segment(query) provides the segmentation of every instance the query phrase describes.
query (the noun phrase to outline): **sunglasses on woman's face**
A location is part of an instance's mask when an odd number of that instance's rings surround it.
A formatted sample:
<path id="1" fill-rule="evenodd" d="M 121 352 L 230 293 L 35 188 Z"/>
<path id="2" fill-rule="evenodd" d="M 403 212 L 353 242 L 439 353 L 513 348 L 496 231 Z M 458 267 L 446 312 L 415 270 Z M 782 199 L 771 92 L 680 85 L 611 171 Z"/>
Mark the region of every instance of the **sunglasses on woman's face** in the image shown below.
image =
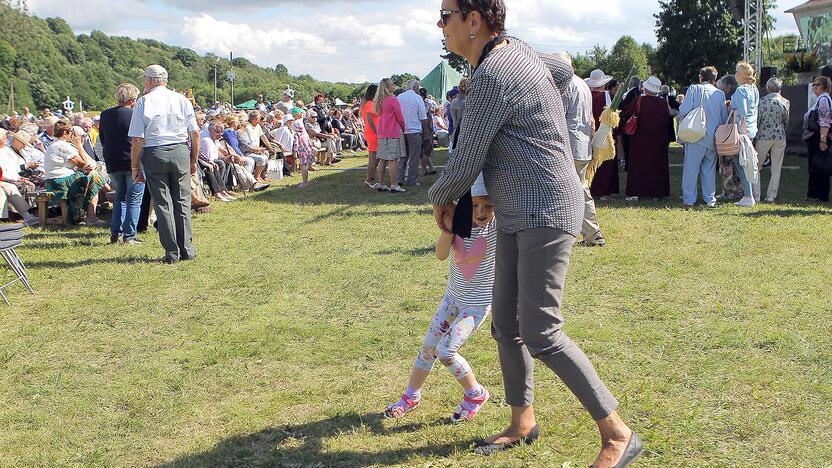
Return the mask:
<path id="1" fill-rule="evenodd" d="M 460 10 L 441 9 L 440 12 L 440 22 L 444 28 L 444 26 L 448 24 L 447 23 L 451 16 L 455 13 L 462 13 L 462 11 Z"/>
<path id="2" fill-rule="evenodd" d="M 818 87 L 823 86 L 819 83 L 814 83 L 813 82 L 812 87 Z"/>

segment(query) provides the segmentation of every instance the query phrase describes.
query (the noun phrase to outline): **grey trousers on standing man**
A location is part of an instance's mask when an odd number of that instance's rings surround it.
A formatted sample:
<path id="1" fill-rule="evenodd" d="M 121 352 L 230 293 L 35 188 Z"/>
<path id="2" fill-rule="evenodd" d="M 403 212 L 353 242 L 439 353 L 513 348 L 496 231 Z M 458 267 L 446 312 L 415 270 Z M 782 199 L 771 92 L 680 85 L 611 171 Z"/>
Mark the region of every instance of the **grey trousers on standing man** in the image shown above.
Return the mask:
<path id="1" fill-rule="evenodd" d="M 404 156 L 398 160 L 398 179 L 399 184 L 405 183 L 414 184 L 418 181 L 419 169 L 419 164 L 421 156 L 422 140 L 422 132 L 414 133 L 404 134 L 404 143 L 405 149 Z"/>
<path id="2" fill-rule="evenodd" d="M 584 219 L 582 227 L 582 232 L 584 239 L 589 242 L 594 242 L 599 236 L 601 231 L 597 220 L 595 203 L 590 191 L 590 186 L 587 180 L 587 168 L 591 161 L 583 161 L 575 160 L 574 163 L 582 185 L 584 194 Z"/>
<path id="3" fill-rule="evenodd" d="M 144 148 L 141 160 L 144 169 L 147 186 L 153 200 L 160 240 L 165 252 L 165 261 L 172 262 L 194 258 L 196 254 L 192 239 L 190 165 L 190 148 L 186 143 Z"/>
<path id="4" fill-rule="evenodd" d="M 617 409 L 618 403 L 600 379 L 586 355 L 562 330 L 564 320 L 560 311 L 569 259 L 575 236 L 555 228 L 541 227 L 513 233 L 498 232 L 495 276 L 492 307 L 492 335 L 498 343 L 498 353 L 504 381 L 506 402 L 511 406 L 530 407 L 534 401 L 533 358 L 537 358 L 557 374 L 595 420 L 603 419 Z"/>

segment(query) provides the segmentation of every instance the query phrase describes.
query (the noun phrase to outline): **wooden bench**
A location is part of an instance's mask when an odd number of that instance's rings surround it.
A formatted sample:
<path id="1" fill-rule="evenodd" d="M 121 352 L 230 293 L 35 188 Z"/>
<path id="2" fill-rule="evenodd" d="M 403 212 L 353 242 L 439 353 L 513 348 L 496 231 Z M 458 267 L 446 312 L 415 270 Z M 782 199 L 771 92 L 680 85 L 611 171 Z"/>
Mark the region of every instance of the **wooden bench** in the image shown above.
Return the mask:
<path id="1" fill-rule="evenodd" d="M 53 192 L 41 191 L 27 193 L 27 197 L 32 198 L 37 202 L 40 225 L 41 228 L 45 228 L 47 224 L 48 203 L 53 196 Z M 69 225 L 68 214 L 68 207 L 66 201 L 62 200 L 60 205 L 63 225 Z"/>

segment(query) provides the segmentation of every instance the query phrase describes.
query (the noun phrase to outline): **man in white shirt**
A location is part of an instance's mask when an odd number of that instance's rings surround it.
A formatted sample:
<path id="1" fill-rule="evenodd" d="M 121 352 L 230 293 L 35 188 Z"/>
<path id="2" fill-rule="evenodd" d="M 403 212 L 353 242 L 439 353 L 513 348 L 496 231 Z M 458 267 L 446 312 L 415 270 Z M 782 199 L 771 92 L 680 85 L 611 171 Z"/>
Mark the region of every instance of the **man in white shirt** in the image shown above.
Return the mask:
<path id="1" fill-rule="evenodd" d="M 264 175 L 268 162 L 270 153 L 274 153 L 273 148 L 263 132 L 262 128 L 260 124 L 261 118 L 259 111 L 251 111 L 248 115 L 248 125 L 238 129 L 236 133 L 239 141 L 239 145 L 245 156 L 254 159 L 255 163 L 253 174 L 255 178 L 262 183 L 267 183 L 272 181 L 265 178 Z"/>
<path id="2" fill-rule="evenodd" d="M 190 175 L 195 173 L 200 146 L 200 136 L 193 105 L 186 97 L 167 88 L 168 72 L 160 65 L 152 65 L 146 68 L 143 78 L 145 82 L 145 94 L 137 100 L 132 116 L 128 136 L 132 138 L 131 159 L 132 177 L 138 182 L 146 182 L 153 200 L 160 240 L 165 250 L 164 262 L 171 263 L 195 258 L 196 252 L 192 240 L 191 199 Z"/>
<path id="3" fill-rule="evenodd" d="M 575 166 L 583 187 L 585 203 L 584 218 L 582 229 L 583 240 L 581 245 L 590 246 L 605 246 L 605 240 L 602 234 L 597 220 L 595 204 L 586 175 L 588 166 L 592 159 L 591 141 L 594 131 L 593 125 L 594 121 L 592 107 L 592 94 L 587 82 L 574 74 L 562 98 L 570 140 L 570 144 Z M 564 52 L 557 55 L 571 64 L 571 57 Z"/>
<path id="4" fill-rule="evenodd" d="M 427 130 L 429 123 L 427 116 L 424 99 L 418 93 L 420 85 L 419 80 L 409 80 L 406 85 L 407 91 L 399 95 L 398 98 L 405 121 L 404 137 L 405 149 L 405 155 L 398 160 L 398 170 L 399 184 L 421 185 L 418 180 L 422 143 L 422 133 Z"/>

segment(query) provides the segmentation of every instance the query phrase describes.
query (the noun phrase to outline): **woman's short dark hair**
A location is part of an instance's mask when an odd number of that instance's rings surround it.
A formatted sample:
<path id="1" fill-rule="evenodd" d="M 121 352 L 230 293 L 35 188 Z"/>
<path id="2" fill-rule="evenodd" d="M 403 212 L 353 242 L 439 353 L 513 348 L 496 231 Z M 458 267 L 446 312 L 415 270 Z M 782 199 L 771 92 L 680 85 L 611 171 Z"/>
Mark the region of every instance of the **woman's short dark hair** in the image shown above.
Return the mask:
<path id="1" fill-rule="evenodd" d="M 420 88 L 419 93 L 422 98 L 427 99 L 428 93 L 427 89 L 425 88 Z"/>
<path id="2" fill-rule="evenodd" d="M 619 85 L 619 81 L 616 79 L 611 79 L 605 86 L 605 90 L 609 91 L 610 90 L 611 90 Z"/>
<path id="3" fill-rule="evenodd" d="M 54 132 L 54 138 L 61 138 L 65 134 L 73 131 L 72 125 L 68 122 L 63 120 L 59 120 L 55 125 Z"/>
<path id="4" fill-rule="evenodd" d="M 372 101 L 374 98 L 378 89 L 378 85 L 376 84 L 370 84 L 367 89 L 365 93 L 364 101 L 366 102 L 368 101 Z"/>
<path id="5" fill-rule="evenodd" d="M 713 83 L 717 80 L 718 73 L 716 68 L 712 66 L 705 66 L 700 71 L 700 76 L 703 82 Z"/>
<path id="6" fill-rule="evenodd" d="M 468 13 L 474 11 L 478 11 L 481 15 L 483 20 L 490 29 L 497 33 L 505 33 L 506 6 L 503 0 L 458 0 L 459 9 L 463 12 L 463 18 L 466 18 Z"/>

